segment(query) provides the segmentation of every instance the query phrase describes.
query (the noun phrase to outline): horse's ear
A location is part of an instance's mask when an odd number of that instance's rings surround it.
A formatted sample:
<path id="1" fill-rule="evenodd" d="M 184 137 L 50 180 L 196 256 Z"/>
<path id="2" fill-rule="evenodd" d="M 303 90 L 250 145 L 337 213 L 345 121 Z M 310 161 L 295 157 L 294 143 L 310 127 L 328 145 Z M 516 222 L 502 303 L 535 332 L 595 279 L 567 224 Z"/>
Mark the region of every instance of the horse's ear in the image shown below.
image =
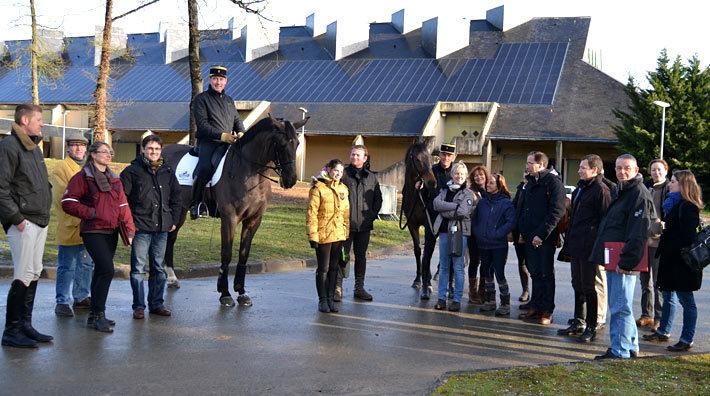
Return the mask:
<path id="1" fill-rule="evenodd" d="M 294 129 L 298 129 L 302 127 L 307 123 L 310 118 L 310 116 L 306 116 L 304 119 L 297 121 L 293 123 Z"/>

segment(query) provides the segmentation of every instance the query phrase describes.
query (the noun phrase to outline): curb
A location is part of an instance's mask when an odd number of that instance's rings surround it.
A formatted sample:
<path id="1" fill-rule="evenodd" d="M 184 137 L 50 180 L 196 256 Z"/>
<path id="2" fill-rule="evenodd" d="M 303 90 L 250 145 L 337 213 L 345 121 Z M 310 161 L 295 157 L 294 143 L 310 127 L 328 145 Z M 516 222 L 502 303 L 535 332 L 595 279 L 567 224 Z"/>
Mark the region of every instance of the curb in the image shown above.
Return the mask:
<path id="1" fill-rule="evenodd" d="M 264 262 L 262 261 L 251 262 L 247 264 L 247 274 L 271 273 L 303 270 L 316 267 L 317 263 L 315 258 L 309 258 L 307 259 L 277 259 Z M 179 268 L 175 269 L 176 274 L 180 279 L 216 276 L 219 274 L 220 263 L 208 263 L 195 265 L 183 270 Z M 404 245 L 388 247 L 374 251 L 367 251 L 367 258 L 380 258 L 400 254 L 407 252 L 411 253 L 411 243 L 405 243 Z M 123 279 L 130 279 L 130 265 L 126 264 L 120 264 L 115 266 L 115 271 L 114 278 Z M 53 262 L 52 265 L 45 265 L 41 274 L 41 278 L 56 280 L 56 267 Z M 13 265 L 0 265 L 0 278 L 13 278 Z M 235 264 L 233 262 L 230 268 L 234 268 Z"/>

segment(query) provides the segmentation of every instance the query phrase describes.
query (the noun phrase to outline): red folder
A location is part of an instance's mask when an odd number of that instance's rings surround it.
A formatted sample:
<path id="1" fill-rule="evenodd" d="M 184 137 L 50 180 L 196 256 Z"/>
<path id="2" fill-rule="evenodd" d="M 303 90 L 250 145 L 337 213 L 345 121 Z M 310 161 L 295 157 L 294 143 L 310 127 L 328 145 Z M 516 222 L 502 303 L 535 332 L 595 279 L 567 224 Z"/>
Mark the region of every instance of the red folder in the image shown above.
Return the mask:
<path id="1" fill-rule="evenodd" d="M 604 247 L 605 271 L 616 271 L 620 259 L 620 255 L 625 243 L 621 242 L 604 242 Z M 640 261 L 631 271 L 647 272 L 649 271 L 648 266 L 648 248 L 645 243 L 643 250 L 643 255 Z"/>

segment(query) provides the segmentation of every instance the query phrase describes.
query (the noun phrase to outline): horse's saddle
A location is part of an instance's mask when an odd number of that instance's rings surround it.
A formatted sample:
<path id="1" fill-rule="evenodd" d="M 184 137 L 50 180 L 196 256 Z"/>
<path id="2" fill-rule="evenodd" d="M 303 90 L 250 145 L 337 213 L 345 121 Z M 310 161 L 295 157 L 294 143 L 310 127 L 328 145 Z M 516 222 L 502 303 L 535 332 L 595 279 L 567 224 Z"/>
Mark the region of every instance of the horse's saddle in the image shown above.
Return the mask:
<path id="1" fill-rule="evenodd" d="M 183 186 L 193 186 L 193 173 L 196 167 L 199 158 L 194 150 L 192 148 L 182 156 L 175 169 L 175 174 L 179 184 Z M 216 150 L 212 160 L 214 166 L 216 162 L 216 169 L 208 186 L 215 186 L 219 181 L 223 171 L 225 159 L 227 154 L 231 148 L 231 144 L 222 154 L 222 150 Z"/>

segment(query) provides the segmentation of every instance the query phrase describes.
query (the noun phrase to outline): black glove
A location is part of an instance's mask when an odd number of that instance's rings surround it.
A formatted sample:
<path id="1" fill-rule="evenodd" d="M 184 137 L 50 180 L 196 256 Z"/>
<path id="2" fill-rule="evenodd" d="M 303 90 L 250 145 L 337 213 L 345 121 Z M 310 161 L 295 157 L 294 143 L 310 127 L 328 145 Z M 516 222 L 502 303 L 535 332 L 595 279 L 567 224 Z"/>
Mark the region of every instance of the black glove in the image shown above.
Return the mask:
<path id="1" fill-rule="evenodd" d="M 309 240 L 310 247 L 314 249 L 318 248 L 319 245 L 318 242 L 311 240 Z"/>

